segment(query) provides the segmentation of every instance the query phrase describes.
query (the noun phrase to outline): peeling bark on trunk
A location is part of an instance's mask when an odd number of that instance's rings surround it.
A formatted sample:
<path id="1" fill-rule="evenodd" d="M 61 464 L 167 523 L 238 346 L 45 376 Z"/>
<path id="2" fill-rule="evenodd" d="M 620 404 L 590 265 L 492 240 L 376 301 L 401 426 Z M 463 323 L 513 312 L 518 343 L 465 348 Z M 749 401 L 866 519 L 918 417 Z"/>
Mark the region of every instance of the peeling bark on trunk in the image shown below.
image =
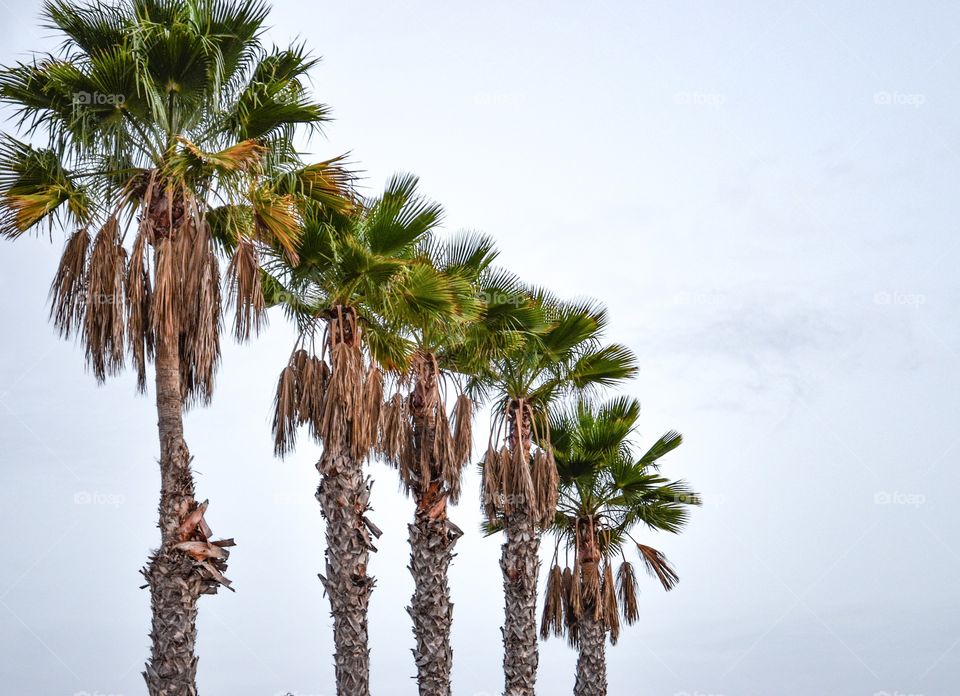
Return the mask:
<path id="1" fill-rule="evenodd" d="M 451 696 L 450 679 L 453 653 L 450 640 L 453 606 L 451 602 L 448 581 L 448 569 L 454 555 L 453 549 L 460 532 L 447 521 L 445 514 L 439 519 L 431 518 L 428 508 L 417 513 L 413 524 L 409 524 L 409 541 L 411 549 L 410 570 L 415 582 L 415 590 L 408 611 L 413 621 L 416 644 L 413 653 L 417 668 L 419 696 Z"/>
<path id="2" fill-rule="evenodd" d="M 322 478 L 316 494 L 326 523 L 326 575 L 320 576 L 331 605 L 331 614 L 334 620 L 335 670 L 338 696 L 369 696 L 368 603 L 375 581 L 366 573 L 369 553 L 374 548 L 364 514 L 369 508 L 370 484 L 363 474 L 362 463 L 351 458 L 349 442 L 327 442 L 318 466 Z"/>
<path id="3" fill-rule="evenodd" d="M 197 696 L 196 677 L 197 659 L 195 655 L 197 600 L 208 584 L 196 569 L 193 560 L 182 552 L 173 548 L 180 540 L 180 524 L 195 506 L 193 476 L 190 467 L 190 455 L 183 437 L 182 408 L 178 349 L 158 341 L 156 357 L 156 394 L 161 452 L 160 460 L 161 492 L 159 508 L 160 548 L 151 556 L 148 567 L 143 571 L 150 587 L 152 615 L 151 656 L 144 673 L 150 696 Z"/>
<path id="4" fill-rule="evenodd" d="M 579 653 L 577 665 L 577 673 L 573 696 L 607 696 L 607 685 L 605 655 L 605 632 L 602 622 L 594 618 L 592 609 L 587 609 L 579 622 Z"/>
<path id="5" fill-rule="evenodd" d="M 504 579 L 505 615 L 503 632 L 504 652 L 505 696 L 534 696 L 538 661 L 536 602 L 539 565 L 539 536 L 532 519 L 527 513 L 517 512 L 507 518 L 505 526 L 506 540 L 502 548 L 501 567 Z"/>

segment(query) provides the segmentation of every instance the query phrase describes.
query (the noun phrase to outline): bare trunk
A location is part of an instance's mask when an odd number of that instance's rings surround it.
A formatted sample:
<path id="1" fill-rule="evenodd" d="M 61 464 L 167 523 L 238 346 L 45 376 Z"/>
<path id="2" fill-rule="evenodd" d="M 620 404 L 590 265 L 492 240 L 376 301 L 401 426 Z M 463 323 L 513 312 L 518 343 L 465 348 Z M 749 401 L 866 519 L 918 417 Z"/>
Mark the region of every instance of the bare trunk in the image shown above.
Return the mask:
<path id="1" fill-rule="evenodd" d="M 417 512 L 413 525 L 409 524 L 409 541 L 411 549 L 411 561 L 410 570 L 415 582 L 415 589 L 409 610 L 413 623 L 416 646 L 413 650 L 417 671 L 420 696 L 451 696 L 450 678 L 453 654 L 450 639 L 453 606 L 450 600 L 448 569 L 454 555 L 453 548 L 461 532 L 448 522 L 445 515 L 437 519 L 431 518 L 429 509 Z"/>
<path id="2" fill-rule="evenodd" d="M 197 694 L 196 679 L 197 659 L 195 655 L 197 600 L 208 584 L 197 571 L 190 557 L 172 547 L 180 541 L 180 522 L 195 508 L 193 475 L 190 466 L 190 455 L 183 437 L 182 408 L 178 348 L 158 341 L 156 357 L 156 393 L 161 454 L 160 458 L 161 490 L 159 509 L 159 525 L 161 532 L 161 544 L 151 557 L 148 566 L 143 572 L 150 588 L 152 613 L 151 656 L 144 675 L 151 696 L 193 696 Z"/>
<path id="3" fill-rule="evenodd" d="M 605 632 L 602 622 L 594 618 L 592 610 L 585 610 L 584 615 L 579 622 L 579 655 L 577 665 L 577 673 L 573 696 L 607 696 L 607 685 L 605 655 Z"/>
<path id="4" fill-rule="evenodd" d="M 369 696 L 368 603 L 375 581 L 366 573 L 369 553 L 374 547 L 364 514 L 369 508 L 370 484 L 363 474 L 362 462 L 351 459 L 349 443 L 326 441 L 318 467 L 322 477 L 317 494 L 326 523 L 326 575 L 320 576 L 331 605 L 331 614 L 334 620 L 335 670 L 338 696 Z"/>
<path id="5" fill-rule="evenodd" d="M 539 537 L 533 519 L 526 513 L 518 512 L 508 516 L 505 527 L 506 540 L 502 548 L 501 566 L 504 580 L 505 614 L 503 633 L 504 651 L 505 696 L 534 696 L 538 661 L 536 602 L 539 565 Z"/>

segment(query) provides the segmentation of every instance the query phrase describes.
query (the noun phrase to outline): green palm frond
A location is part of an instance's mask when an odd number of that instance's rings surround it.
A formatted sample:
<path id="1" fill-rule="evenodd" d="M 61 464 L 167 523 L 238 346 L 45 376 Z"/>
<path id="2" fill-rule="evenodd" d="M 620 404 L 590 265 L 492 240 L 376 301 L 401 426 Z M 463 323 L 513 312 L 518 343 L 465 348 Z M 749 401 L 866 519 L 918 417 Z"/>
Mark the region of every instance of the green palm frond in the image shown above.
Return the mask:
<path id="1" fill-rule="evenodd" d="M 5 134 L 0 136 L 0 212 L 0 235 L 14 238 L 45 221 L 52 221 L 61 209 L 66 213 L 63 223 L 81 226 L 91 218 L 92 202 L 87 191 L 78 181 L 74 174 L 66 169 L 56 153 L 48 149 L 36 149 Z"/>
<path id="2" fill-rule="evenodd" d="M 661 457 L 678 447 L 682 444 L 682 435 L 676 431 L 669 431 L 658 440 L 640 459 L 639 464 L 646 466 L 655 466 Z"/>
<path id="3" fill-rule="evenodd" d="M 677 533 L 688 523 L 690 507 L 700 505 L 700 498 L 685 481 L 671 481 L 660 474 L 655 465 L 657 459 L 683 442 L 678 433 L 672 431 L 661 437 L 641 459 L 633 459 L 630 438 L 636 427 L 640 410 L 638 401 L 627 397 L 620 397 L 599 404 L 583 398 L 553 415 L 551 422 L 551 442 L 560 477 L 560 512 L 552 531 L 562 542 L 574 547 L 575 520 L 590 518 L 597 520 L 604 555 L 611 558 L 620 555 L 632 529 L 639 525 L 655 530 Z"/>
<path id="4" fill-rule="evenodd" d="M 615 344 L 586 352 L 578 357 L 569 372 L 569 381 L 576 389 L 585 389 L 592 386 L 610 386 L 634 376 L 637 371 L 636 358 L 630 349 L 621 345 Z"/>
<path id="5" fill-rule="evenodd" d="M 404 249 L 414 250 L 415 244 L 436 229 L 442 220 L 443 210 L 439 205 L 422 197 L 417 194 L 418 178 L 412 175 L 406 174 L 392 177 L 381 195 L 366 202 L 367 211 L 363 227 L 363 236 L 371 251 L 378 254 L 395 254 Z"/>

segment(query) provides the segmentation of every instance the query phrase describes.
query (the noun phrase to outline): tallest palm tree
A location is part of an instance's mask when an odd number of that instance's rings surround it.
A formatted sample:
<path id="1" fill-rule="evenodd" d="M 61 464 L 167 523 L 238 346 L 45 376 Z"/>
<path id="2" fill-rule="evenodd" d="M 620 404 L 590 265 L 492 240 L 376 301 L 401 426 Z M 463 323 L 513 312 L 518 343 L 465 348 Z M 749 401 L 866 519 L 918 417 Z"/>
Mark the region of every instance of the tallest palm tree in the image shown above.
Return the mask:
<path id="1" fill-rule="evenodd" d="M 125 0 L 81 5 L 51 0 L 44 5 L 45 22 L 63 38 L 60 51 L 0 70 L 0 99 L 18 109 L 21 130 L 47 142 L 32 144 L 4 134 L 0 143 L 0 235 L 13 239 L 41 226 L 60 227 L 69 235 L 51 290 L 53 322 L 63 336 L 79 335 L 91 370 L 99 381 L 121 370 L 129 352 L 142 391 L 147 387 L 147 363 L 154 361 L 160 451 L 159 544 L 143 572 L 152 596 L 152 651 L 144 676 L 154 696 L 196 695 L 196 619 L 198 598 L 230 584 L 223 574 L 230 540 L 211 543 L 205 503 L 198 503 L 183 427 L 184 407 L 209 401 L 220 356 L 221 304 L 220 258 L 228 260 L 225 296 L 236 310 L 234 333 L 242 340 L 258 327 L 264 303 L 258 259 L 265 246 L 295 256 L 301 208 L 309 198 L 322 205 L 341 205 L 342 172 L 332 163 L 304 167 L 291 143 L 298 125 L 315 126 L 326 120 L 326 109 L 311 100 L 301 81 L 314 62 L 301 48 L 266 50 L 260 39 L 268 7 L 258 0 Z"/>

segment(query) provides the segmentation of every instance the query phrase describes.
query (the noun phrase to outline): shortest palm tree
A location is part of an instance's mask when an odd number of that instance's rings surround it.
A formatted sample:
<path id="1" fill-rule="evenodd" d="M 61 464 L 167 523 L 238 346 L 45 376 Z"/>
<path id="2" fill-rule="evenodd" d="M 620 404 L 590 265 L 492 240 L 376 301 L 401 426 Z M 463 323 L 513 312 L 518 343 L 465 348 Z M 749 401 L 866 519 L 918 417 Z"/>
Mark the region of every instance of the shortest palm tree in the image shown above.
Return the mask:
<path id="1" fill-rule="evenodd" d="M 639 402 L 622 396 L 597 407 L 582 399 L 566 412 L 556 414 L 551 420 L 551 442 L 560 478 L 560 493 L 557 514 L 550 531 L 556 536 L 554 559 L 547 582 L 540 636 L 564 635 L 579 652 L 574 696 L 605 696 L 607 688 L 605 654 L 606 635 L 615 645 L 619 635 L 621 615 L 628 625 L 638 619 L 637 595 L 638 585 L 633 565 L 627 560 L 624 549 L 628 542 L 636 545 L 642 565 L 670 591 L 679 579 L 662 552 L 635 541 L 630 531 L 637 526 L 678 533 L 687 522 L 688 506 L 701 504 L 698 496 L 682 481 L 671 482 L 659 473 L 659 458 L 681 444 L 681 435 L 673 430 L 659 439 L 646 453 L 636 459 L 629 439 L 639 415 Z M 558 561 L 561 544 L 574 563 L 561 569 Z M 616 573 L 613 568 L 619 557 L 622 561 Z"/>

